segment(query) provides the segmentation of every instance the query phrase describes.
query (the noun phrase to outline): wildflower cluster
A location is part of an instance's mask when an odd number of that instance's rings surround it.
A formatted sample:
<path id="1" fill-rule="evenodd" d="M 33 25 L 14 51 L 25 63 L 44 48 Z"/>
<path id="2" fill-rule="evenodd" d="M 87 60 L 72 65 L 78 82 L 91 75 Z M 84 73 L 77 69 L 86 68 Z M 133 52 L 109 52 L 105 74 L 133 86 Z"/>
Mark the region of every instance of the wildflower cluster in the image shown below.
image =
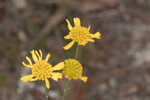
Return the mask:
<path id="1" fill-rule="evenodd" d="M 42 51 L 40 50 L 36 51 L 38 50 L 32 50 L 31 52 L 34 63 L 34 65 L 31 60 L 28 56 L 26 56 L 26 60 L 27 60 L 29 64 L 27 64 L 24 62 L 22 62 L 23 65 L 27 67 L 32 69 L 32 74 L 28 75 L 25 76 L 20 79 L 24 82 L 28 82 L 29 81 L 31 82 L 39 80 L 45 81 L 46 86 L 49 90 L 50 86 L 50 84 L 48 79 L 50 79 L 50 78 L 56 81 L 58 81 L 58 79 L 62 79 L 62 76 L 64 75 L 67 79 L 71 80 L 72 79 L 80 79 L 84 81 L 85 82 L 87 81 L 87 77 L 86 76 L 82 76 L 82 65 L 75 59 L 66 59 L 65 61 L 61 62 L 60 62 L 54 66 L 51 65 L 48 61 L 48 60 L 50 57 L 50 53 L 48 53 L 45 59 L 42 59 Z M 62 72 L 55 72 L 57 71 L 62 71 Z M 63 72 L 63 74 L 61 73 Z"/>
<path id="2" fill-rule="evenodd" d="M 63 79 L 63 75 L 66 79 L 71 80 L 76 80 L 78 79 L 84 81 L 82 82 L 87 82 L 88 78 L 87 76 L 83 76 L 83 67 L 79 61 L 77 59 L 71 58 L 66 59 L 53 66 L 49 61 L 48 61 L 52 54 L 48 53 L 45 58 L 43 58 L 43 54 L 41 50 L 40 49 L 38 50 L 33 50 L 30 52 L 32 56 L 32 59 L 30 59 L 27 55 L 26 58 L 27 62 L 26 64 L 23 60 L 22 64 L 26 67 L 30 68 L 31 70 L 31 74 L 23 76 L 21 79 L 22 82 L 27 82 L 40 81 L 38 80 L 44 81 L 46 86 L 49 90 L 50 86 L 49 78 L 57 82 L 59 79 Z M 81 24 L 80 19 L 76 17 L 77 18 L 73 18 L 74 24 L 74 26 L 73 27 L 67 18 L 66 21 L 68 26 L 69 32 L 69 34 L 65 36 L 64 35 L 64 39 L 71 39 L 71 42 L 67 44 L 67 45 L 63 47 L 64 49 L 65 50 L 69 50 L 76 42 L 78 45 L 79 46 L 84 46 L 89 42 L 95 42 L 94 38 L 96 39 L 100 39 L 101 35 L 100 32 L 96 32 L 95 34 L 91 34 L 90 31 L 90 26 L 86 28 L 86 27 L 81 26 Z M 64 100 L 65 92 L 64 90 L 63 100 Z M 48 100 L 48 98 L 46 99 Z"/>

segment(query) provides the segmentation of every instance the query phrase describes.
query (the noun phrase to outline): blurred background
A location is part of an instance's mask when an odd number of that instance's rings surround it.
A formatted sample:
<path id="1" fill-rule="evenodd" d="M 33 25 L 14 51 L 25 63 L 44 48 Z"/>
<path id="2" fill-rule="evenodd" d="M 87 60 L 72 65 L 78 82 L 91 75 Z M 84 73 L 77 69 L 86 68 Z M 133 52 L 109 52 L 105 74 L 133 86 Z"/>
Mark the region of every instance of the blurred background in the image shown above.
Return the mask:
<path id="1" fill-rule="evenodd" d="M 62 47 L 67 44 L 68 41 L 64 40 L 63 36 L 69 34 L 65 20 L 67 17 L 70 21 L 74 17 L 80 17 L 83 25 L 87 27 L 91 24 L 91 33 L 94 33 L 98 31 L 102 33 L 102 38 L 94 43 L 95 44 L 89 43 L 87 46 L 80 49 L 80 60 L 84 68 L 84 75 L 86 75 L 90 78 L 86 84 L 79 80 L 71 81 L 66 100 L 150 100 L 150 0 L 0 0 L 0 100 L 44 100 L 44 87 L 42 87 L 40 82 L 28 83 L 23 83 L 20 81 L 20 77 L 31 72 L 31 70 L 22 66 L 21 62 L 25 60 L 25 55 L 30 55 L 29 51 L 33 49 L 41 49 L 46 55 L 49 51 L 52 55 L 50 62 L 54 65 L 65 58 L 72 57 L 74 56 L 72 52 L 75 47 L 68 51 L 64 51 Z M 63 89 L 64 82 L 60 81 L 57 83 L 51 80 L 51 88 L 49 94 L 49 100 L 61 100 L 61 93 Z"/>

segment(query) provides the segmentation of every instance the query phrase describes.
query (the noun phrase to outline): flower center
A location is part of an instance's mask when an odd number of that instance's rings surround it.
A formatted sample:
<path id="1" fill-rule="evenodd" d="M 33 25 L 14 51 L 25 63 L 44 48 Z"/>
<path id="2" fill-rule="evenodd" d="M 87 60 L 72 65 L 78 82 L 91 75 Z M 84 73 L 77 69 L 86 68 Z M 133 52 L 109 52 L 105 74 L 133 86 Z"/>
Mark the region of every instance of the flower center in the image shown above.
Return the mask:
<path id="1" fill-rule="evenodd" d="M 82 72 L 82 68 L 81 64 L 74 60 L 70 59 L 71 60 L 67 60 L 65 61 L 65 65 L 63 71 L 63 72 L 66 76 L 67 78 L 72 79 L 72 78 L 75 79 L 79 78 L 81 76 Z"/>
<path id="2" fill-rule="evenodd" d="M 36 77 L 34 78 L 37 78 L 39 80 L 45 80 L 45 78 L 50 78 L 51 76 L 52 70 L 52 66 L 50 64 L 43 60 L 39 61 L 34 64 L 33 65 L 32 71 L 32 75 Z"/>
<path id="3" fill-rule="evenodd" d="M 72 28 L 71 32 L 70 30 L 71 38 L 77 42 L 79 42 L 79 43 L 83 41 L 84 41 L 89 38 L 88 33 L 89 35 L 89 32 L 87 28 L 83 27 L 79 26 L 81 27 L 76 27 Z"/>

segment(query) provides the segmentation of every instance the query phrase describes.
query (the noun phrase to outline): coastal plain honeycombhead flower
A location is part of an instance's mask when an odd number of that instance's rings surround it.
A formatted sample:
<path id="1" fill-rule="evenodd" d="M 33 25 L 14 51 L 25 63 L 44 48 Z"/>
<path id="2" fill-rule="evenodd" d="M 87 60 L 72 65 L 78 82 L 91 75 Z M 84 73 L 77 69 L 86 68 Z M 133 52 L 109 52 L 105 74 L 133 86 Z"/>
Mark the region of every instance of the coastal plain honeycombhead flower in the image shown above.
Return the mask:
<path id="1" fill-rule="evenodd" d="M 79 79 L 83 81 L 83 82 L 87 82 L 88 77 L 84 76 L 82 76 L 83 70 L 83 68 L 79 61 L 75 59 L 66 59 L 65 61 L 64 59 L 64 64 L 63 73 L 66 79 L 67 78 L 69 80 L 75 79 L 75 80 Z"/>
<path id="2" fill-rule="evenodd" d="M 27 64 L 24 62 L 22 62 L 23 65 L 29 68 L 31 68 L 32 72 L 32 74 L 24 76 L 21 79 L 21 81 L 26 82 L 30 81 L 31 82 L 40 80 L 45 81 L 46 86 L 49 90 L 50 86 L 50 84 L 48 79 L 50 78 L 56 81 L 59 81 L 57 80 L 62 78 L 62 74 L 59 72 L 55 72 L 62 69 L 63 69 L 64 65 L 64 62 L 61 62 L 57 64 L 53 67 L 52 66 L 48 61 L 48 60 L 50 57 L 51 56 L 49 52 L 44 60 L 43 58 L 42 60 L 42 51 L 40 50 L 32 50 L 31 53 L 34 63 L 32 63 L 31 59 L 27 56 L 26 55 L 26 60 L 27 60 L 29 64 Z"/>
<path id="3" fill-rule="evenodd" d="M 96 41 L 92 38 L 100 39 L 101 35 L 100 32 L 96 32 L 95 34 L 91 34 L 90 31 L 90 25 L 88 28 L 81 26 L 81 23 L 79 18 L 78 17 L 74 17 L 76 18 L 73 18 L 74 23 L 74 27 L 72 26 L 68 19 L 66 19 L 66 23 L 67 21 L 69 31 L 70 31 L 68 35 L 64 36 L 65 39 L 71 39 L 72 41 L 65 46 L 64 47 L 65 50 L 67 50 L 71 48 L 75 42 L 77 42 L 79 46 L 80 45 L 84 46 L 89 42 L 94 42 Z"/>

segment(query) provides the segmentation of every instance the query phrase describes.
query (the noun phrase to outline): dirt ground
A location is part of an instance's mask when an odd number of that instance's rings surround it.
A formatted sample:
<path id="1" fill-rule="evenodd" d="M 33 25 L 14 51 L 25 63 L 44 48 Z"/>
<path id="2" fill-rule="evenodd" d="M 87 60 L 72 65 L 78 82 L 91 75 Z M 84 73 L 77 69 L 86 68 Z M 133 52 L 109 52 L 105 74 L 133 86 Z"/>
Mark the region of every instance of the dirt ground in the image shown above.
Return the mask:
<path id="1" fill-rule="evenodd" d="M 78 80 L 71 81 L 66 100 L 150 100 L 150 0 L 0 0 L 0 100 L 45 100 L 44 94 L 45 88 L 41 86 L 41 82 L 27 83 L 22 83 L 19 78 L 30 73 L 30 69 L 23 67 L 21 63 L 25 58 L 29 51 L 33 49 L 41 49 L 47 53 L 49 52 L 53 55 L 49 61 L 55 64 L 65 58 L 73 57 L 73 49 L 66 52 L 61 48 L 68 42 L 63 37 L 69 33 L 65 20 L 67 18 L 71 19 L 74 17 L 81 17 L 82 25 L 86 26 L 91 25 L 92 33 L 99 31 L 102 35 L 101 39 L 96 41 L 95 43 L 89 43 L 87 46 L 80 49 L 80 60 L 84 67 L 84 75 L 87 75 L 89 79 L 87 83 L 84 83 Z M 57 83 L 51 80 L 51 88 L 49 92 L 49 100 L 61 100 L 61 94 L 63 90 L 64 82 L 62 80 Z"/>

